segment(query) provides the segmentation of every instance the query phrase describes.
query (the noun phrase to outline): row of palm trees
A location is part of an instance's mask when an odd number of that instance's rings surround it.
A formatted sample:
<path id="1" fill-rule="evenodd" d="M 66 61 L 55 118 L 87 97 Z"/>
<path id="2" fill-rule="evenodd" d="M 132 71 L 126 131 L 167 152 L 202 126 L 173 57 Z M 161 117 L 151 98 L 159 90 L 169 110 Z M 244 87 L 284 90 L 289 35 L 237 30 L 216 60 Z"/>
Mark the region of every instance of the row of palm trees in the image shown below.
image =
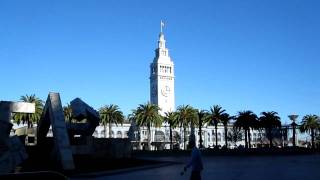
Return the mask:
<path id="1" fill-rule="evenodd" d="M 199 127 L 200 147 L 203 147 L 202 130 L 203 127 L 209 125 L 213 125 L 215 129 L 215 140 L 216 148 L 218 145 L 218 125 L 223 123 L 224 129 L 225 146 L 228 147 L 228 126 L 233 119 L 233 124 L 236 129 L 244 131 L 245 147 L 250 149 L 251 145 L 250 131 L 257 129 L 264 129 L 270 142 L 270 147 L 273 147 L 273 135 L 272 130 L 281 128 L 281 121 L 278 113 L 273 111 L 267 112 L 262 112 L 260 117 L 251 111 L 240 111 L 234 116 L 230 116 L 221 106 L 217 105 L 212 106 L 209 110 L 202 110 L 196 109 L 189 105 L 185 105 L 179 106 L 175 112 L 166 112 L 163 117 L 159 113 L 160 108 L 156 105 L 149 103 L 141 104 L 129 114 L 127 119 L 130 121 L 134 121 L 139 127 L 147 127 L 148 137 L 148 147 L 150 150 L 151 144 L 151 127 L 160 127 L 163 122 L 168 123 L 170 131 L 170 148 L 173 149 L 172 131 L 174 128 L 179 127 L 183 129 L 183 145 L 185 150 L 187 147 L 187 128 L 191 127 L 191 133 L 189 138 L 194 136 L 194 127 Z M 16 113 L 13 117 L 16 123 L 28 124 L 28 127 L 32 127 L 33 124 L 37 123 L 40 119 L 43 107 L 43 101 L 34 95 L 29 95 L 21 96 L 20 101 L 35 103 L 36 107 L 36 110 L 34 114 L 21 113 Z M 111 132 L 112 124 L 122 124 L 126 119 L 118 105 L 110 104 L 99 109 L 99 113 L 101 118 L 101 123 L 104 127 L 104 131 L 106 134 L 106 126 L 109 125 L 109 137 L 111 137 Z M 320 129 L 320 121 L 318 116 L 314 115 L 307 115 L 303 117 L 300 127 L 300 131 L 310 133 L 311 137 L 312 147 L 315 148 L 315 138 Z M 70 105 L 63 107 L 66 120 L 72 122 L 72 111 Z"/>
<path id="2" fill-rule="evenodd" d="M 192 127 L 197 126 L 199 129 L 199 137 L 200 147 L 203 147 L 202 130 L 203 126 L 208 125 L 213 125 L 215 129 L 215 140 L 216 148 L 218 145 L 218 126 L 220 123 L 224 125 L 225 147 L 228 147 L 228 126 L 231 120 L 234 120 L 234 127 L 244 131 L 245 148 L 251 148 L 251 135 L 250 131 L 263 129 L 266 133 L 269 143 L 269 147 L 273 147 L 273 130 L 280 130 L 281 126 L 281 120 L 277 112 L 272 111 L 268 112 L 262 112 L 259 118 L 253 111 L 241 111 L 235 116 L 230 116 L 221 106 L 217 105 L 212 106 L 209 111 L 196 109 L 188 105 L 179 106 L 175 112 L 167 112 L 163 118 L 158 114 L 159 108 L 155 105 L 148 103 L 139 105 L 138 109 L 133 111 L 131 115 L 131 120 L 135 120 L 139 126 L 144 126 L 148 127 L 148 144 L 150 149 L 150 126 L 154 125 L 155 127 L 159 127 L 164 122 L 169 123 L 170 135 L 170 146 L 172 149 L 172 129 L 178 127 L 183 128 L 183 145 L 185 150 L 187 138 L 186 135 L 186 128 L 191 127 L 191 136 L 195 136 L 192 132 Z M 303 117 L 300 129 L 301 132 L 310 132 L 312 139 L 312 148 L 315 148 L 315 140 L 316 132 L 320 132 L 320 121 L 318 116 L 314 115 L 307 115 Z"/>

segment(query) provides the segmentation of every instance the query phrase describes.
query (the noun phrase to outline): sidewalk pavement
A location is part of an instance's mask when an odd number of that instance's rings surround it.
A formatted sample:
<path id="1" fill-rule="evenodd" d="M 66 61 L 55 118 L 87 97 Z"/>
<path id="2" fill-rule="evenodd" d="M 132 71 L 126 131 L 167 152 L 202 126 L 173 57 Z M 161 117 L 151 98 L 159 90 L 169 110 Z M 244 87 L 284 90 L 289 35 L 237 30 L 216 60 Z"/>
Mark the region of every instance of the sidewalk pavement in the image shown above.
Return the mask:
<path id="1" fill-rule="evenodd" d="M 202 174 L 202 179 L 204 180 L 208 179 L 245 180 L 254 179 L 265 180 L 274 180 L 278 179 L 285 180 L 283 179 L 298 180 L 304 179 L 313 180 L 320 180 L 320 155 L 300 155 L 298 156 L 236 156 L 211 156 L 203 157 L 204 167 Z M 182 176 L 180 174 L 186 162 L 188 161 L 189 157 L 162 157 L 155 159 L 177 162 L 175 163 L 171 163 L 159 167 L 155 166 L 150 168 L 147 168 L 128 170 L 116 173 L 112 173 L 100 176 L 92 176 L 92 179 L 107 179 L 126 180 L 130 179 L 147 180 L 178 180 L 189 179 L 190 174 L 190 170 Z M 70 179 L 87 179 L 90 177 L 78 177 Z"/>

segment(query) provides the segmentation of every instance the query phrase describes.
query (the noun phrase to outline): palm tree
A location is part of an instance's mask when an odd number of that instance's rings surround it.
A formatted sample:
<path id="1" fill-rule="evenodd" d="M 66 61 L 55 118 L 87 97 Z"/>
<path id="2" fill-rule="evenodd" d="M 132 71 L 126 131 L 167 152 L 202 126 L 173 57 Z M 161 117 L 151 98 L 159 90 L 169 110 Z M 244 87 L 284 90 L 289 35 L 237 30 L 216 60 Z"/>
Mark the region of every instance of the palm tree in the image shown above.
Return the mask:
<path id="1" fill-rule="evenodd" d="M 188 105 L 182 105 L 177 108 L 178 119 L 180 123 L 180 127 L 183 127 L 183 138 L 184 148 L 186 151 L 186 127 L 188 127 L 190 123 L 196 119 L 196 114 L 194 108 Z"/>
<path id="2" fill-rule="evenodd" d="M 124 120 L 124 116 L 122 112 L 119 107 L 119 106 L 112 104 L 108 105 L 107 105 L 101 108 L 100 109 L 99 111 L 102 123 L 104 126 L 105 138 L 106 136 L 106 124 L 110 125 L 109 126 L 109 139 L 112 135 L 112 130 L 111 132 L 112 127 L 112 123 L 115 123 L 116 125 L 119 123 L 121 123 L 122 124 Z"/>
<path id="3" fill-rule="evenodd" d="M 137 125 L 142 126 L 147 126 L 148 130 L 148 148 L 150 151 L 151 147 L 151 126 L 153 125 L 156 127 L 160 127 L 162 123 L 162 117 L 159 113 L 160 108 L 157 105 L 149 103 L 144 104 L 140 104 L 136 110 L 133 110 L 133 114 L 134 118 L 136 121 Z"/>
<path id="4" fill-rule="evenodd" d="M 234 143 L 234 145 L 235 147 L 237 142 L 242 140 L 243 132 L 240 128 L 235 127 L 237 126 L 232 126 L 234 127 L 232 128 L 230 133 L 228 133 L 228 140 Z"/>
<path id="5" fill-rule="evenodd" d="M 72 120 L 72 109 L 70 105 L 71 104 L 67 104 L 67 105 L 63 107 L 63 110 L 65 118 L 66 121 L 71 122 Z"/>
<path id="6" fill-rule="evenodd" d="M 37 124 L 41 117 L 41 116 L 43 109 L 43 101 L 37 97 L 36 98 L 35 94 L 31 94 L 33 95 L 28 96 L 30 95 L 21 96 L 20 99 L 21 101 L 35 104 L 35 113 L 15 113 L 13 117 L 14 121 L 18 124 L 22 123 L 23 124 L 27 123 L 28 127 L 28 128 L 32 127 L 34 123 Z"/>
<path id="7" fill-rule="evenodd" d="M 172 134 L 172 128 L 175 128 L 178 124 L 178 122 L 177 113 L 173 112 L 165 112 L 165 115 L 164 120 L 169 124 L 170 138 L 170 147 L 171 151 L 173 149 Z"/>
<path id="8" fill-rule="evenodd" d="M 218 147 L 218 125 L 221 121 L 222 114 L 225 112 L 225 109 L 222 109 L 222 107 L 218 105 L 215 105 L 210 108 L 209 116 L 211 120 L 211 122 L 215 127 L 215 135 L 216 143 L 216 147 Z"/>
<path id="9" fill-rule="evenodd" d="M 197 110 L 197 118 L 198 122 L 197 122 L 199 129 L 199 138 L 200 146 L 198 147 L 202 148 L 203 146 L 202 132 L 202 128 L 205 123 L 208 123 L 208 120 L 210 120 L 208 111 L 204 110 Z"/>
<path id="10" fill-rule="evenodd" d="M 277 112 L 272 111 L 270 112 L 263 112 L 261 113 L 261 117 L 259 118 L 260 122 L 260 126 L 264 128 L 268 134 L 268 138 L 270 143 L 270 147 L 274 146 L 273 145 L 272 141 L 273 139 L 272 129 L 276 128 L 280 128 L 281 126 L 281 122 Z"/>
<path id="11" fill-rule="evenodd" d="M 257 115 L 255 114 L 251 111 L 241 111 L 243 112 L 238 112 L 238 116 L 236 118 L 236 122 L 234 123 L 235 127 L 240 128 L 242 128 L 245 132 L 245 147 L 248 148 L 248 147 L 251 148 L 251 141 L 250 128 L 256 128 L 257 126 Z M 249 142 L 248 140 L 249 138 Z"/>
<path id="12" fill-rule="evenodd" d="M 225 147 L 228 148 L 228 125 L 230 121 L 231 120 L 235 117 L 230 116 L 228 113 L 223 113 L 221 116 L 221 121 L 224 127 L 225 141 Z"/>
<path id="13" fill-rule="evenodd" d="M 316 115 L 311 115 L 311 114 L 303 117 L 302 122 L 300 127 L 300 131 L 303 132 L 307 132 L 311 133 L 311 139 L 312 147 L 314 150 L 315 146 L 315 135 L 316 130 L 320 128 L 320 120 L 318 116 Z"/>
<path id="14" fill-rule="evenodd" d="M 140 132 L 140 128 L 137 124 L 136 122 L 135 115 L 136 110 L 133 110 L 133 112 L 127 116 L 128 121 L 131 123 L 128 133 L 128 138 L 129 136 L 130 140 L 136 142 L 132 145 L 135 146 L 133 147 L 140 148 L 141 139 Z M 137 143 L 138 141 L 138 145 Z"/>

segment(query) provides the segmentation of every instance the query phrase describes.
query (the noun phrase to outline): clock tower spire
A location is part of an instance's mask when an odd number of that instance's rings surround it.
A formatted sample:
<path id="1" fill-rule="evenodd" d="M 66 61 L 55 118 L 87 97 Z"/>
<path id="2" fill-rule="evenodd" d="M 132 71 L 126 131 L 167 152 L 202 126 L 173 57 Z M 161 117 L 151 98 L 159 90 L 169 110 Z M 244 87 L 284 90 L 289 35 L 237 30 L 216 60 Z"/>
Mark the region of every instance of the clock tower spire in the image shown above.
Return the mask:
<path id="1" fill-rule="evenodd" d="M 155 57 L 152 62 L 150 66 L 150 102 L 157 105 L 161 108 L 160 113 L 162 116 L 166 112 L 174 111 L 175 109 L 174 81 L 174 64 L 169 55 L 169 51 L 166 47 L 166 43 L 163 31 L 164 23 L 165 22 L 161 21 L 160 26 L 160 32 L 159 36 L 158 45 L 155 51 Z"/>

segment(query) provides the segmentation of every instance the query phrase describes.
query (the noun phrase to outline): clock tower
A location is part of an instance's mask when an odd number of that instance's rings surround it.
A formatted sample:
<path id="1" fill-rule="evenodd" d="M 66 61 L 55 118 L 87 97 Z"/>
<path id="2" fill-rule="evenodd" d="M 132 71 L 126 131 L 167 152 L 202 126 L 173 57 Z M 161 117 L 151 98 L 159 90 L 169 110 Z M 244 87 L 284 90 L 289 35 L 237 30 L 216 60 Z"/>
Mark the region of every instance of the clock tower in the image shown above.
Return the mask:
<path id="1" fill-rule="evenodd" d="M 162 116 L 166 112 L 174 111 L 175 109 L 174 83 L 174 64 L 169 55 L 168 49 L 166 47 L 164 36 L 162 29 L 163 29 L 164 24 L 162 20 L 160 25 L 161 29 L 157 46 L 155 50 L 155 57 L 152 62 L 150 66 L 150 102 L 157 105 L 161 108 L 160 113 Z"/>

